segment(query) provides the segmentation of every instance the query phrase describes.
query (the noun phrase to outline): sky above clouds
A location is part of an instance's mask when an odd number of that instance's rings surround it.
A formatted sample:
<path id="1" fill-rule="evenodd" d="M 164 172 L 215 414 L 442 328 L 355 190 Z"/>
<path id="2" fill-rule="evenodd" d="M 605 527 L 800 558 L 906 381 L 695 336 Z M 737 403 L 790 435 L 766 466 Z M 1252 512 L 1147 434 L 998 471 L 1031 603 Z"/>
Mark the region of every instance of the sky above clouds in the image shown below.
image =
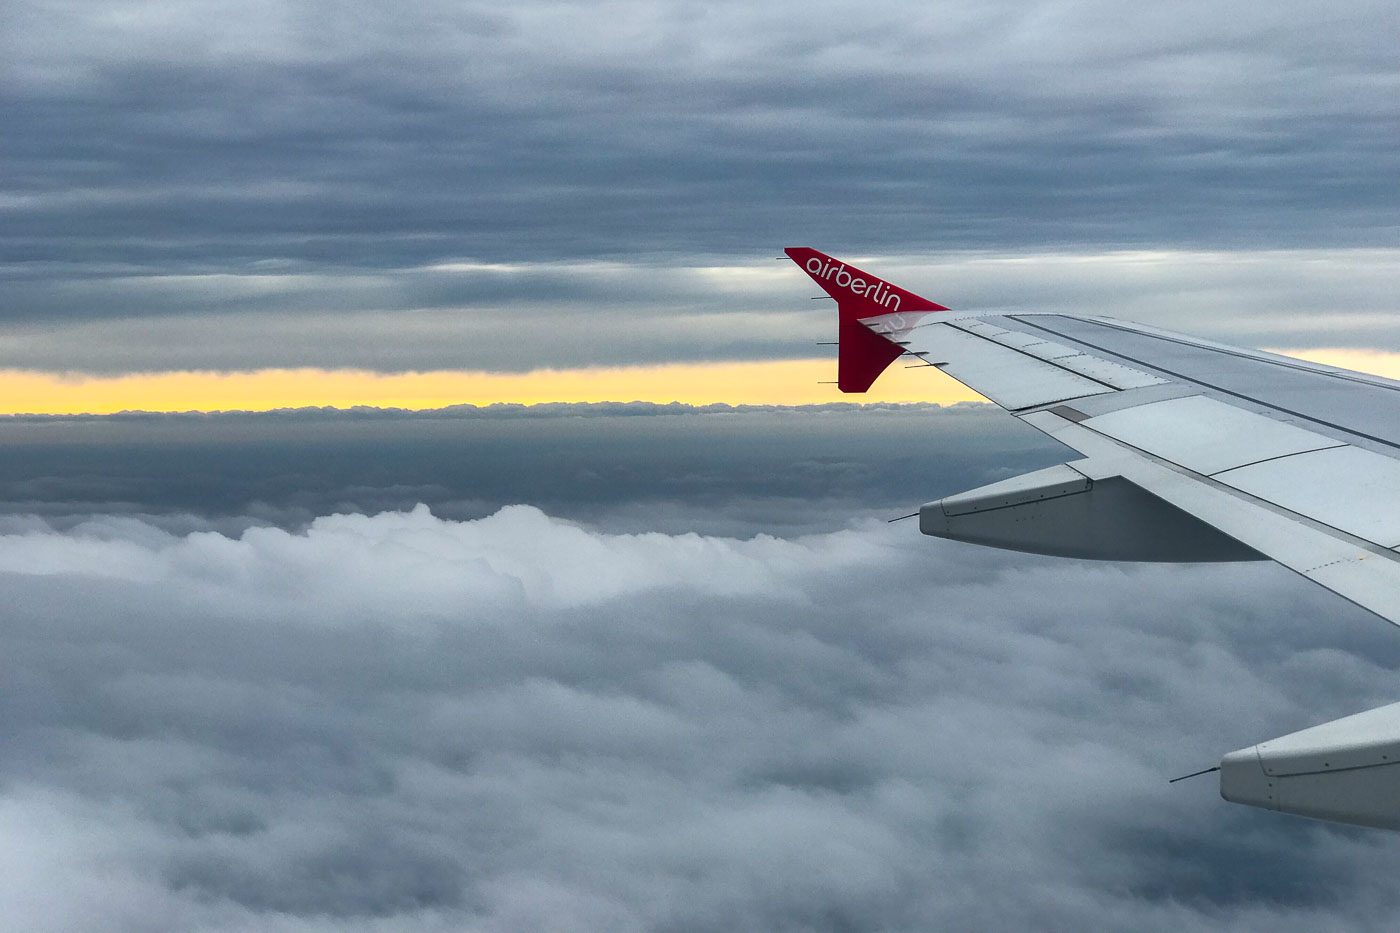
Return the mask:
<path id="1" fill-rule="evenodd" d="M 1397 83 L 1391 38 L 1397 25 L 1393 3 L 1295 4 L 928 3 L 806 4 L 339 2 L 18 2 L 0 10 L 1 218 L 0 367 L 86 373 L 284 367 L 497 371 L 813 358 L 831 326 L 829 307 L 813 307 L 800 274 L 770 261 L 785 245 L 808 244 L 857 259 L 956 308 L 1051 308 L 1123 315 L 1268 346 L 1400 348 L 1392 326 L 1397 288 Z"/>

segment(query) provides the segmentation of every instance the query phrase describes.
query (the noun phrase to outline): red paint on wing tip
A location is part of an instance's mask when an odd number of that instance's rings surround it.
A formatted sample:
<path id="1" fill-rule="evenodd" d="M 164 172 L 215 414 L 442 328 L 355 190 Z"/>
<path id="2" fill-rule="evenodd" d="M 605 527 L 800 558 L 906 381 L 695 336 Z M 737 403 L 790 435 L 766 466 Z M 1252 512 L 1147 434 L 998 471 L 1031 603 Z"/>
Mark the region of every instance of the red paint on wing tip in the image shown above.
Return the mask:
<path id="1" fill-rule="evenodd" d="M 787 248 L 784 252 L 830 296 L 837 301 L 839 312 L 838 361 L 838 388 L 844 393 L 864 393 L 888 366 L 903 353 L 903 348 L 857 322 L 863 319 L 883 315 L 900 314 L 911 326 L 925 313 L 945 311 L 949 309 L 842 262 L 812 248 Z"/>
<path id="2" fill-rule="evenodd" d="M 784 252 L 828 294 L 838 302 L 842 322 L 898 312 L 929 312 L 950 310 L 942 306 L 811 248 L 787 248 Z"/>
<path id="3" fill-rule="evenodd" d="M 838 389 L 844 393 L 865 393 L 887 367 L 903 354 L 904 349 L 856 322 L 841 325 L 838 340 L 838 370 L 837 381 Z"/>

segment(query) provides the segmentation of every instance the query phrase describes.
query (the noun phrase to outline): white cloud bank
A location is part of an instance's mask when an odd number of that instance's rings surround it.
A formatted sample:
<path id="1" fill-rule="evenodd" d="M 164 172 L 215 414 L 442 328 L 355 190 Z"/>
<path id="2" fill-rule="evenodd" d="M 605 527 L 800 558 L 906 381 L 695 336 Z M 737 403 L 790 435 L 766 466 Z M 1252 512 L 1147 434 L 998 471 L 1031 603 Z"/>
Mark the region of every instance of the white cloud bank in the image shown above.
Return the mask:
<path id="1" fill-rule="evenodd" d="M 0 914 L 12 930 L 868 930 L 977 929 L 1294 930 L 1390 927 L 1400 837 L 1324 826 L 1225 805 L 1207 777 L 1168 788 L 1165 778 L 1210 763 L 1220 752 L 1395 698 L 1398 633 L 1269 566 L 1145 567 L 1038 560 L 920 538 L 908 525 L 872 526 L 790 540 L 602 534 L 518 505 L 476 522 L 451 522 L 417 511 L 320 518 L 303 535 L 258 527 L 235 539 L 207 531 L 177 536 L 132 519 L 104 518 L 59 533 L 32 519 L 0 519 L 0 704 L 5 720 L 0 789 Z"/>

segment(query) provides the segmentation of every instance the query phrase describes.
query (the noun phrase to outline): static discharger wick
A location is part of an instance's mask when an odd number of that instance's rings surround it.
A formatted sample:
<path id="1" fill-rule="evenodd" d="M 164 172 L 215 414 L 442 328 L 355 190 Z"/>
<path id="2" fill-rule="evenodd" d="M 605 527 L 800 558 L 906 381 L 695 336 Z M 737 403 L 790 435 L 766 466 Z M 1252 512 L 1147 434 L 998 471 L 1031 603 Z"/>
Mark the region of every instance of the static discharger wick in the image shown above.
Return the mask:
<path id="1" fill-rule="evenodd" d="M 1216 772 L 1220 770 L 1219 766 L 1209 768 L 1169 780 L 1169 784 L 1210 773 Z"/>
<path id="2" fill-rule="evenodd" d="M 887 523 L 892 523 L 910 518 L 917 517 L 920 513 L 918 512 L 910 513 L 910 514 L 898 517 L 893 519 L 887 520 Z"/>

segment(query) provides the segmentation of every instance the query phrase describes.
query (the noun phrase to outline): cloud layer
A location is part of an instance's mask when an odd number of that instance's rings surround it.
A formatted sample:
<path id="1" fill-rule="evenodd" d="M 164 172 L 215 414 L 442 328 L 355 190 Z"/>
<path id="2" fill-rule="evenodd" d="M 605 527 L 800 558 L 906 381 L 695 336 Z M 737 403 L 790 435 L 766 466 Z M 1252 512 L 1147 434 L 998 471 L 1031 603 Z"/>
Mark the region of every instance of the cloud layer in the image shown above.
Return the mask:
<path id="1" fill-rule="evenodd" d="M 808 300 L 815 288 L 790 264 L 770 261 L 771 242 L 723 269 L 649 262 L 387 270 L 239 275 L 104 274 L 84 279 L 43 271 L 9 284 L 11 320 L 0 339 L 0 367 L 113 373 L 178 369 L 244 370 L 283 366 L 354 367 L 382 371 L 457 369 L 522 372 L 538 369 L 730 360 L 809 359 L 822 354 L 836 327 L 832 304 Z M 1400 253 L 1393 249 L 1082 254 L 951 253 L 933 256 L 888 256 L 860 260 L 882 276 L 962 310 L 1002 312 L 1047 311 L 1117 316 L 1252 346 L 1288 347 L 1352 346 L 1400 350 L 1394 322 L 1400 283 Z"/>
<path id="2" fill-rule="evenodd" d="M 10 517 L 0 535 L 7 749 L 0 767 L 0 820 L 7 842 L 0 902 L 11 928 L 28 930 L 643 929 L 887 930 L 914 929 L 1385 929 L 1395 908 L 1396 840 L 1227 806 L 1206 778 L 1169 788 L 1164 781 L 1233 748 L 1391 699 L 1400 650 L 1391 630 L 1268 565 L 1154 568 L 1044 561 L 922 539 L 908 526 L 871 525 L 796 539 L 600 534 L 520 505 L 471 523 L 439 520 L 426 511 L 318 518 L 302 535 L 271 528 L 174 535 L 138 520 L 104 517 L 61 532 Z"/>
<path id="3" fill-rule="evenodd" d="M 516 3 L 508 9 L 434 0 L 401 10 L 370 3 L 257 2 L 232 12 L 216 3 L 10 3 L 0 15 L 0 117 L 5 121 L 0 365 L 109 371 L 314 365 L 403 370 L 455 367 L 517 371 L 542 366 L 802 356 L 830 322 L 801 304 L 801 282 L 760 265 L 781 246 L 807 242 L 842 255 L 884 257 L 888 273 L 933 262 L 937 275 L 911 279 L 958 308 L 1053 304 L 1067 292 L 1078 311 L 1155 313 L 1249 340 L 1278 324 L 1287 340 L 1314 340 L 1318 311 L 1346 341 L 1378 339 L 1363 317 L 1394 312 L 1394 256 L 1342 251 L 1394 247 L 1397 176 L 1390 4 L 1178 4 L 1164 11 L 1093 2 L 820 4 Z M 1062 261 L 1126 249 L 1169 253 L 1156 271 Z M 987 269 L 964 251 L 1030 262 Z M 1172 299 L 1188 292 L 1203 308 L 1182 313 Z"/>
<path id="4" fill-rule="evenodd" d="M 1127 10 L 1104 2 L 766 6 L 531 2 L 504 9 L 433 1 L 404 10 L 306 1 L 256 3 L 235 15 L 217 4 L 78 3 L 12 6 L 6 18 L 5 73 L 18 181 L 8 205 L 30 243 L 86 231 L 74 253 L 120 239 L 125 249 L 101 251 L 107 262 L 138 261 L 173 248 L 196 263 L 217 249 L 348 264 L 449 255 L 500 261 L 674 251 L 735 255 L 801 232 L 854 245 L 979 246 L 1036 243 L 1257 243 L 1262 228 L 1276 244 L 1365 244 L 1394 224 L 1394 69 L 1384 26 L 1394 15 L 1387 3 L 1356 3 L 1322 12 L 1301 4 Z"/>

